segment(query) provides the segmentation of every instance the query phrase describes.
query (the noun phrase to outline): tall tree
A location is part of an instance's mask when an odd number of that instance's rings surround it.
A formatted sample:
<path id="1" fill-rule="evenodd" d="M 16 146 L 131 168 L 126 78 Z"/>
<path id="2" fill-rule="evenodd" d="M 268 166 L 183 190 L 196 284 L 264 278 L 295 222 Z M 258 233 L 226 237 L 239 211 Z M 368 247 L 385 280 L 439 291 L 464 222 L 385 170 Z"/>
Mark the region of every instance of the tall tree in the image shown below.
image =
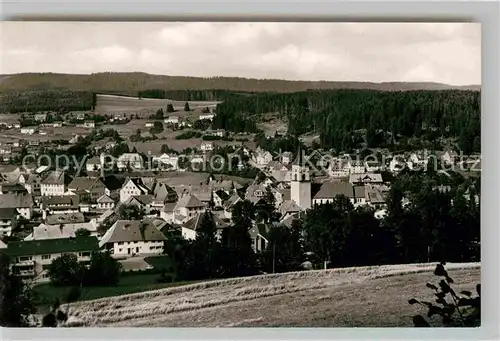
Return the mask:
<path id="1" fill-rule="evenodd" d="M 20 327 L 27 327 L 30 323 L 29 319 L 36 311 L 33 300 L 31 288 L 27 284 L 23 282 L 21 278 L 13 274 L 11 271 L 8 257 L 1 253 L 0 254 L 0 326 L 13 328 Z"/>

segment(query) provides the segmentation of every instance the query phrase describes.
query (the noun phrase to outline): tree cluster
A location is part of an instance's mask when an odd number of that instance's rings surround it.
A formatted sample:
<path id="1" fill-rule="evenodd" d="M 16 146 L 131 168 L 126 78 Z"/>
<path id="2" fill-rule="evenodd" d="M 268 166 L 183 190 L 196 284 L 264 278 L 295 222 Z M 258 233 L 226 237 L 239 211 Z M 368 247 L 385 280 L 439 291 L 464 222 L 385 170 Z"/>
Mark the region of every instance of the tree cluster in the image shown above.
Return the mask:
<path id="1" fill-rule="evenodd" d="M 74 254 L 64 254 L 53 260 L 48 270 L 48 274 L 53 285 L 60 286 L 112 286 L 118 283 L 121 270 L 121 265 L 107 252 L 92 252 L 88 267 L 79 262 Z"/>

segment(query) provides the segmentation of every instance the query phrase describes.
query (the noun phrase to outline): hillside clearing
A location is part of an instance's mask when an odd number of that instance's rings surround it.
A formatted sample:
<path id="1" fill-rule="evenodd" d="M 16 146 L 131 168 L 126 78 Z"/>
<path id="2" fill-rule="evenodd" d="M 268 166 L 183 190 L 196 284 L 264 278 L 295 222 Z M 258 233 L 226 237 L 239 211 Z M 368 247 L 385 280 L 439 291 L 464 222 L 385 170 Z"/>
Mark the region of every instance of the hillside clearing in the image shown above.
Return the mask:
<path id="1" fill-rule="evenodd" d="M 69 326 L 148 326 L 163 327 L 274 326 L 411 326 L 411 316 L 421 310 L 407 304 L 408 299 L 414 297 L 424 298 L 433 294 L 425 286 L 426 281 L 435 281 L 436 277 L 431 274 L 435 264 L 414 264 L 374 267 L 349 268 L 267 275 L 214 281 L 101 299 L 73 304 Z M 455 279 L 459 290 L 472 289 L 480 279 L 480 263 L 466 263 L 462 264 L 448 264 L 447 268 Z"/>
<path id="2" fill-rule="evenodd" d="M 168 99 L 159 99 L 143 98 L 123 96 L 114 95 L 96 94 L 96 103 L 95 112 L 101 114 L 121 112 L 122 113 L 131 113 L 138 114 L 142 113 L 149 114 L 159 109 L 165 110 L 168 104 L 171 102 L 175 110 L 183 110 L 186 101 L 179 101 Z M 192 110 L 199 109 L 207 107 L 212 108 L 216 106 L 219 102 L 211 101 L 188 101 L 189 105 Z M 172 115 L 179 115 L 176 113 L 172 113 Z"/>

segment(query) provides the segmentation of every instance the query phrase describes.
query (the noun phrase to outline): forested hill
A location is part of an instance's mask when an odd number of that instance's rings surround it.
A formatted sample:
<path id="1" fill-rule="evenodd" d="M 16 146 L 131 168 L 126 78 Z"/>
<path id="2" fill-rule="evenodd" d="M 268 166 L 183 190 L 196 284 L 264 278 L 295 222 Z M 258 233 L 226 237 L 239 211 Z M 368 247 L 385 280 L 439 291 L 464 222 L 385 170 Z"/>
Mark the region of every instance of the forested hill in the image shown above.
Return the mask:
<path id="1" fill-rule="evenodd" d="M 79 74 L 33 73 L 27 73 L 7 75 L 0 75 L 0 92 L 15 91 L 44 90 L 62 89 L 71 91 L 112 92 L 124 94 L 135 95 L 140 91 L 151 89 L 174 90 L 194 90 L 221 89 L 233 91 L 254 92 L 295 92 L 313 89 L 365 89 L 385 91 L 432 90 L 458 89 L 463 90 L 480 90 L 480 85 L 460 86 L 454 86 L 438 83 L 384 82 L 386 83 L 358 82 L 317 81 L 296 81 L 273 79 L 255 79 L 231 77 L 213 77 L 209 78 L 157 75 L 138 72 L 124 73 L 115 73 L 107 72 L 87 75 Z"/>
<path id="2" fill-rule="evenodd" d="M 256 124 L 261 113 L 274 113 L 288 121 L 288 132 L 295 135 L 311 133 L 320 135 L 320 146 L 324 148 L 340 148 L 344 150 L 359 147 L 363 141 L 370 147 L 392 147 L 396 144 L 408 144 L 414 148 L 423 147 L 437 149 L 447 140 L 456 141 L 460 149 L 467 153 L 480 151 L 480 93 L 476 91 L 420 91 L 388 92 L 364 90 L 331 90 L 327 91 L 310 91 L 291 93 L 261 93 L 250 96 L 230 96 L 217 106 L 217 115 L 214 121 L 214 127 L 241 132 L 257 131 Z"/>

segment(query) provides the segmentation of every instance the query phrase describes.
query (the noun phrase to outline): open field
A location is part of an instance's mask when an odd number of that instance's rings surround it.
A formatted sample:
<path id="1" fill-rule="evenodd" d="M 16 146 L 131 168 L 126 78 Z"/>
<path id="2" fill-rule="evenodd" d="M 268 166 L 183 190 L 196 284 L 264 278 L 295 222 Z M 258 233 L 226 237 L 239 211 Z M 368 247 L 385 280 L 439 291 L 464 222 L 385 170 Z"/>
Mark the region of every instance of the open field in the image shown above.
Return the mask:
<path id="1" fill-rule="evenodd" d="M 100 299 L 72 304 L 68 326 L 90 326 L 94 327 L 109 326 L 157 327 L 278 326 L 337 327 L 372 326 L 412 326 L 411 316 L 423 310 L 407 303 L 411 297 L 428 298 L 433 294 L 424 284 L 429 281 L 435 282 L 437 278 L 432 274 L 435 264 L 414 264 L 373 267 L 366 267 L 297 272 L 213 281 L 128 295 Z M 472 290 L 480 280 L 480 263 L 467 263 L 463 264 L 448 264 L 447 268 L 454 279 L 458 290 Z"/>
<path id="2" fill-rule="evenodd" d="M 157 283 L 156 281 L 160 275 L 156 274 L 136 274 L 122 277 L 118 285 L 113 287 L 86 287 L 82 289 L 80 300 L 84 301 L 113 296 L 122 295 L 157 289 L 177 286 L 189 284 L 194 282 L 191 282 Z M 37 305 L 40 307 L 44 307 L 53 303 L 57 299 L 63 301 L 70 289 L 70 287 L 57 287 L 53 286 L 49 283 L 45 283 L 34 286 L 34 293 L 38 296 Z"/>
<path id="3" fill-rule="evenodd" d="M 161 108 L 165 109 L 170 102 L 172 104 L 175 110 L 184 110 L 185 101 L 178 101 L 167 99 L 156 99 L 132 97 L 112 95 L 97 94 L 97 99 L 95 112 L 102 114 L 119 112 L 120 113 L 138 113 L 139 115 L 142 113 L 148 113 L 150 114 Z M 214 107 L 220 102 L 208 101 L 188 101 L 190 108 L 193 109 L 200 109 L 206 107 Z M 172 113 L 172 115 L 180 115 L 177 113 Z M 193 110 L 192 114 L 196 114 Z"/>
<path id="4" fill-rule="evenodd" d="M 180 153 L 187 148 L 196 148 L 200 150 L 203 140 L 200 138 L 196 138 L 179 140 L 173 139 L 164 138 L 162 139 L 152 140 L 144 142 L 128 142 L 129 148 L 131 149 L 135 147 L 138 152 L 148 154 L 150 151 L 152 155 L 160 155 L 162 145 L 166 144 L 172 149 Z M 218 140 L 214 141 L 209 141 L 215 146 L 226 146 L 230 145 L 237 146 L 241 146 L 243 143 L 236 141 L 225 141 Z"/>
<path id="5" fill-rule="evenodd" d="M 38 141 L 42 142 L 49 141 L 65 139 L 63 140 L 69 140 L 76 135 L 85 135 L 89 134 L 93 130 L 87 128 L 72 126 L 55 127 L 43 127 L 39 128 L 39 130 L 47 133 L 44 135 L 37 133 L 30 135 L 25 134 L 21 134 L 19 129 L 12 129 L 0 131 L 0 142 L 10 142 L 17 141 L 21 139 L 27 141 Z"/>

